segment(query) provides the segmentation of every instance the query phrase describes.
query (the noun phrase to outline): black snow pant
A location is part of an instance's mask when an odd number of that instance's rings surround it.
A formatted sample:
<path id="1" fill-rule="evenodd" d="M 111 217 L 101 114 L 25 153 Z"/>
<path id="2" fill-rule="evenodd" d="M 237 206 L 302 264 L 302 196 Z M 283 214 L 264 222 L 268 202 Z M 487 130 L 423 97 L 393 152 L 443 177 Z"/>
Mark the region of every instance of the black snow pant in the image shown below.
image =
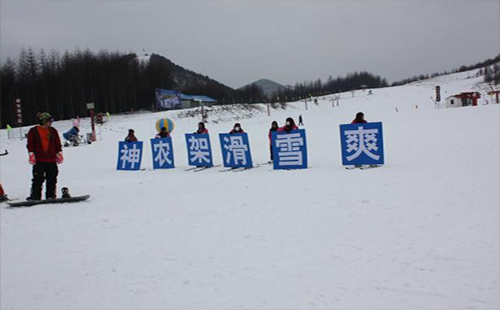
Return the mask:
<path id="1" fill-rule="evenodd" d="M 46 199 L 52 198 L 56 198 L 56 187 L 58 171 L 58 165 L 54 162 L 37 162 L 33 167 L 33 175 L 31 191 L 31 197 L 34 199 L 41 200 L 42 186 L 45 179 L 46 181 Z"/>

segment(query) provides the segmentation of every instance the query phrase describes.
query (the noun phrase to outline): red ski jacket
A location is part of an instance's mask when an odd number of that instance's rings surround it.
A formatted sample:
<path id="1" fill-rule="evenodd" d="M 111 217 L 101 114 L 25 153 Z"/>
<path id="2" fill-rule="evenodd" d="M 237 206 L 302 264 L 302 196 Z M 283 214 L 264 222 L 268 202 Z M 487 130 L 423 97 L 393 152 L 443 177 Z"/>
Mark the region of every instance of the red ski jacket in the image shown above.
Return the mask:
<path id="1" fill-rule="evenodd" d="M 298 130 L 299 129 L 295 124 L 293 127 L 285 126 L 278 128 L 279 133 L 284 131 L 288 133 L 289 132 L 294 130 Z"/>
<path id="2" fill-rule="evenodd" d="M 33 152 L 35 155 L 36 161 L 43 162 L 57 162 L 57 153 L 62 151 L 61 143 L 58 132 L 55 128 L 49 126 L 48 143 L 48 148 L 46 152 L 43 148 L 41 138 L 37 128 L 39 126 L 35 126 L 29 130 L 28 134 L 28 138 L 27 145 L 28 152 Z"/>

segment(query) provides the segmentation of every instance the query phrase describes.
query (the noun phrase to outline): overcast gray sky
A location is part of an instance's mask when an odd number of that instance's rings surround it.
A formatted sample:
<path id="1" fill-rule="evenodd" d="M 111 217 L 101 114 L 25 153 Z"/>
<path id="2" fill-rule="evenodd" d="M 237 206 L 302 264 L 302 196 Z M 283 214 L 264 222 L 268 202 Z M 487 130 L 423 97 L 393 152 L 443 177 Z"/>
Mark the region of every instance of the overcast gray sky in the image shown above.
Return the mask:
<path id="1" fill-rule="evenodd" d="M 21 47 L 31 47 L 37 52 L 40 48 L 72 51 L 78 48 L 97 52 L 101 49 L 142 54 L 142 50 L 162 55 L 183 67 L 210 77 L 230 87 L 237 88 L 262 78 L 268 78 L 282 84 L 294 84 L 298 82 L 342 76 L 350 72 L 365 70 L 385 77 L 390 82 L 416 75 L 444 71 L 492 58 L 500 53 L 500 1 L 496 0 L 322 0 L 188 0 L 0 0 L 0 55 L 3 62 L 8 56 L 16 58 Z"/>

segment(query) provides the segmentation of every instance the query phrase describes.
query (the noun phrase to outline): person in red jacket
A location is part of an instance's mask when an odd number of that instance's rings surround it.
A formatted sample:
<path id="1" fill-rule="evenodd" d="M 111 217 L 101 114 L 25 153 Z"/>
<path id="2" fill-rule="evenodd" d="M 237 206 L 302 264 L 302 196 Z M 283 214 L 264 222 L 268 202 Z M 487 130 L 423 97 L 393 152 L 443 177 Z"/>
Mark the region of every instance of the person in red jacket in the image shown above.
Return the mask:
<path id="1" fill-rule="evenodd" d="M 364 118 L 364 114 L 362 112 L 358 112 L 356 115 L 355 119 L 350 123 L 352 124 L 367 123 L 367 122 Z"/>
<path id="2" fill-rule="evenodd" d="M 294 121 L 293 118 L 290 117 L 286 119 L 285 126 L 283 127 L 278 128 L 278 131 L 282 132 L 284 131 L 288 133 L 293 130 L 295 130 L 299 129 L 298 126 L 296 126 Z"/>
<path id="3" fill-rule="evenodd" d="M 241 127 L 240 123 L 236 123 L 233 127 L 233 129 L 229 132 L 230 134 L 239 133 L 244 133 L 244 131 Z"/>
<path id="4" fill-rule="evenodd" d="M 48 113 L 43 113 L 38 113 L 39 125 L 30 129 L 28 133 L 27 147 L 29 154 L 29 163 L 33 165 L 33 176 L 31 189 L 31 193 L 27 200 L 41 200 L 42 186 L 46 179 L 46 199 L 56 199 L 56 187 L 58 171 L 58 164 L 61 164 L 64 160 L 62 152 L 61 143 L 58 132 L 52 125 L 52 116 Z"/>
<path id="5" fill-rule="evenodd" d="M 204 122 L 199 122 L 198 125 L 198 130 L 193 134 L 208 134 L 208 129 L 205 128 L 205 126 Z"/>
<path id="6" fill-rule="evenodd" d="M 170 137 L 170 135 L 168 131 L 167 132 L 166 127 L 162 127 L 160 130 L 160 132 L 154 137 L 157 138 L 163 138 Z"/>
<path id="7" fill-rule="evenodd" d="M 0 202 L 6 201 L 9 200 L 7 196 L 7 193 L 6 195 L 2 186 L 0 182 Z"/>

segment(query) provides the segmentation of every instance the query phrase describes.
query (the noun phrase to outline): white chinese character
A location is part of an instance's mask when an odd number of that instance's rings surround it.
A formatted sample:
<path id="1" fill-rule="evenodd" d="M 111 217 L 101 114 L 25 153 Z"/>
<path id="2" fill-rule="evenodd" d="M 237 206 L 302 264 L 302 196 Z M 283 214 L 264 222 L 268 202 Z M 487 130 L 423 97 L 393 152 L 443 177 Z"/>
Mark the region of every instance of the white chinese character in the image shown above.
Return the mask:
<path id="1" fill-rule="evenodd" d="M 209 156 L 210 156 L 208 140 L 207 138 L 196 138 L 192 135 L 189 139 L 190 146 L 189 149 L 189 155 L 192 156 L 191 159 L 192 162 L 200 162 L 204 161 L 208 163 L 210 162 L 210 160 Z"/>
<path id="2" fill-rule="evenodd" d="M 121 159 L 122 163 L 122 169 L 125 169 L 126 164 L 129 163 L 131 164 L 131 168 L 134 169 L 135 164 L 140 162 L 141 153 L 141 149 L 136 149 L 137 145 L 135 144 L 134 143 L 132 149 L 128 149 L 128 147 L 126 143 L 121 151 L 122 155 L 120 159 Z"/>
<path id="3" fill-rule="evenodd" d="M 347 138 L 346 140 L 348 153 L 355 151 L 355 153 L 351 155 L 346 157 L 348 161 L 350 161 L 358 157 L 363 153 L 375 160 L 379 160 L 380 156 L 372 153 L 370 151 L 378 151 L 377 143 L 377 139 L 378 129 L 364 129 L 360 125 L 357 130 L 345 130 L 344 134 Z"/>
<path id="4" fill-rule="evenodd" d="M 240 160 L 242 165 L 247 165 L 247 160 L 245 154 L 248 150 L 248 146 L 244 144 L 242 136 L 230 136 L 229 138 L 225 136 L 224 141 L 231 144 L 224 144 L 224 149 L 227 149 L 226 163 L 230 163 L 231 155 L 233 155 L 235 164 L 239 164 Z"/>
<path id="5" fill-rule="evenodd" d="M 304 138 L 298 133 L 292 133 L 294 134 L 277 135 L 275 147 L 279 148 L 279 166 L 303 165 L 303 153 L 299 148 L 304 145 Z"/>
<path id="6" fill-rule="evenodd" d="M 154 161 L 159 163 L 160 166 L 163 166 L 166 161 L 169 165 L 173 164 L 169 157 L 170 153 L 170 144 L 163 141 L 161 141 L 153 145 L 153 147 L 155 152 L 156 152 L 156 157 L 155 155 Z"/>

